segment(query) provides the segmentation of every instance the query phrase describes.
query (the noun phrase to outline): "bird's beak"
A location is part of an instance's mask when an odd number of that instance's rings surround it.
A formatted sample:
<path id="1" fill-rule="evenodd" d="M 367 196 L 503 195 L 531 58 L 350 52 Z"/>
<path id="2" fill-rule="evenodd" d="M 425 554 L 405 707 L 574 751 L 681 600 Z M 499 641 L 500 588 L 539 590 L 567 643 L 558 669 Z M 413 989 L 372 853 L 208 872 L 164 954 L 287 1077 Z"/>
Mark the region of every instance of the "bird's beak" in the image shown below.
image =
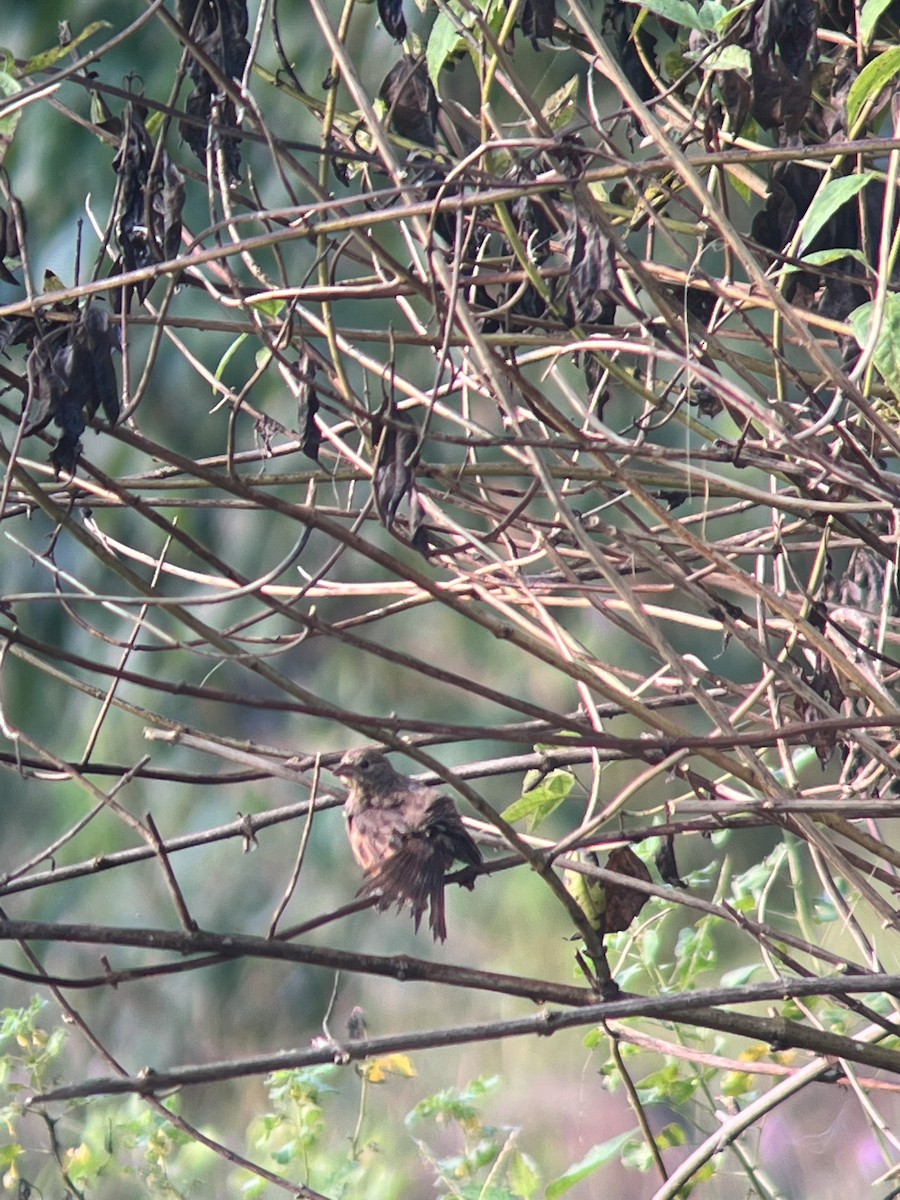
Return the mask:
<path id="1" fill-rule="evenodd" d="M 336 765 L 329 769 L 332 774 L 342 779 L 351 777 L 353 773 L 353 769 L 351 765 L 340 762 Z"/>

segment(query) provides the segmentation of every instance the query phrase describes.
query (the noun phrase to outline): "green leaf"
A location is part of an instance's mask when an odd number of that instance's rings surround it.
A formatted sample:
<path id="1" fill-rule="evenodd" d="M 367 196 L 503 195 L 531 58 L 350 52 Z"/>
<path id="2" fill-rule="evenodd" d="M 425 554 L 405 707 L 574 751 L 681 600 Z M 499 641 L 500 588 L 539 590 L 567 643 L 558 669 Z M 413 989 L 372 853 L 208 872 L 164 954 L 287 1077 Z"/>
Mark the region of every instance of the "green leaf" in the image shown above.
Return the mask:
<path id="1" fill-rule="evenodd" d="M 512 1160 L 508 1169 L 507 1176 L 512 1194 L 522 1200 L 528 1200 L 537 1193 L 540 1186 L 540 1175 L 534 1162 L 530 1157 L 518 1150 L 514 1150 Z"/>
<path id="2" fill-rule="evenodd" d="M 145 128 L 148 136 L 152 141 L 156 141 L 160 134 L 167 115 L 161 111 L 157 110 L 150 114 L 145 122 Z"/>
<path id="3" fill-rule="evenodd" d="M 861 191 L 874 177 L 871 171 L 832 179 L 819 190 L 805 214 L 799 226 L 801 248 L 809 245 L 818 233 L 836 212 Z"/>
<path id="4" fill-rule="evenodd" d="M 814 266 L 825 266 L 846 258 L 852 258 L 856 260 L 868 271 L 871 265 L 869 261 L 861 251 L 848 248 L 832 248 L 824 250 L 811 252 L 802 256 L 802 263 Z M 801 265 L 788 264 L 784 268 L 785 274 L 804 269 Z"/>
<path id="5" fill-rule="evenodd" d="M 750 963 L 733 969 L 724 973 L 721 977 L 721 986 L 729 988 L 736 987 L 741 987 L 750 982 L 760 968 L 760 963 Z"/>
<path id="6" fill-rule="evenodd" d="M 697 15 L 699 21 L 704 29 L 719 29 L 728 14 L 726 7 L 718 0 L 702 0 Z"/>
<path id="7" fill-rule="evenodd" d="M 661 954 L 661 943 L 658 931 L 654 926 L 646 929 L 641 940 L 641 962 L 648 967 L 658 967 Z M 617 978 L 621 981 L 622 976 L 619 972 Z"/>
<path id="8" fill-rule="evenodd" d="M 228 364 L 243 342 L 247 340 L 248 335 L 242 333 L 233 341 L 221 357 L 214 373 L 214 377 L 217 381 L 221 381 L 223 373 Z M 213 388 L 213 394 L 217 395 L 217 389 Z"/>
<path id="9" fill-rule="evenodd" d="M 464 5 L 460 0 L 449 0 L 446 11 L 439 12 L 430 32 L 426 53 L 426 62 L 429 75 L 435 90 L 439 92 L 439 76 L 447 61 L 464 53 L 470 48 L 470 43 L 460 28 L 471 31 L 479 25 L 479 13 L 493 33 L 499 32 L 505 11 L 498 0 L 472 0 Z"/>
<path id="10" fill-rule="evenodd" d="M 592 928 L 600 931 L 604 925 L 603 917 L 607 906 L 607 894 L 604 885 L 599 881 L 574 870 L 566 869 L 563 874 L 564 886 L 581 909 Z"/>
<path id="11" fill-rule="evenodd" d="M 685 0 L 628 0 L 637 5 L 643 10 L 649 11 L 664 19 L 686 28 L 703 32 L 712 32 L 715 26 L 704 24 L 698 12 Z"/>
<path id="12" fill-rule="evenodd" d="M 889 293 L 886 298 L 883 321 L 879 333 L 873 360 L 876 368 L 886 384 L 896 396 L 900 399 L 900 294 Z M 867 344 L 871 324 L 873 304 L 869 302 L 854 310 L 849 317 L 854 336 L 861 348 Z"/>
<path id="13" fill-rule="evenodd" d="M 466 42 L 446 12 L 440 11 L 434 23 L 429 36 L 426 54 L 426 62 L 429 76 L 437 92 L 439 76 L 447 61 L 466 50 Z"/>
<path id="14" fill-rule="evenodd" d="M 27 76 L 48 70 L 65 58 L 85 41 L 100 30 L 113 27 L 109 21 L 99 20 L 90 24 L 79 34 L 64 45 L 55 46 L 49 50 L 40 53 L 29 59 L 25 63 L 16 73 L 20 77 Z"/>
<path id="15" fill-rule="evenodd" d="M 752 190 L 742 177 L 729 170 L 728 178 L 731 185 L 744 203 L 749 204 L 752 199 Z"/>
<path id="16" fill-rule="evenodd" d="M 576 99 L 579 80 L 577 76 L 573 76 L 561 87 L 551 94 L 542 106 L 542 115 L 553 130 L 557 130 L 565 126 L 572 118 L 576 110 Z"/>
<path id="17" fill-rule="evenodd" d="M 662 1104 L 672 1107 L 679 1107 L 687 1104 L 693 1099 L 703 1083 L 701 1075 L 690 1067 L 669 1062 L 659 1070 L 645 1077 L 638 1086 L 638 1092 L 642 1103 L 647 1105 Z"/>
<path id="18" fill-rule="evenodd" d="M 847 131 L 852 131 L 865 104 L 876 97 L 900 70 L 900 47 L 893 47 L 866 65 L 854 82 L 850 89 L 847 100 Z"/>
<path id="19" fill-rule="evenodd" d="M 279 298 L 255 298 L 251 296 L 247 299 L 247 303 L 266 315 L 274 319 L 279 318 L 283 311 L 285 306 L 284 300 Z"/>
<path id="20" fill-rule="evenodd" d="M 655 1136 L 655 1141 L 657 1146 L 660 1150 L 664 1150 L 685 1145 L 687 1141 L 685 1130 L 681 1125 L 675 1122 L 671 1122 L 665 1126 Z"/>
<path id="21" fill-rule="evenodd" d="M 0 163 L 4 159 L 7 149 L 11 145 L 15 131 L 23 110 L 19 108 L 8 116 L 0 119 Z M 13 76 L 4 71 L 0 71 L 0 98 L 9 98 L 22 91 L 21 86 Z"/>
<path id="22" fill-rule="evenodd" d="M 866 0 L 861 11 L 858 25 L 860 37 L 864 45 L 868 45 L 874 36 L 877 25 L 881 17 L 890 6 L 892 0 Z"/>
<path id="23" fill-rule="evenodd" d="M 583 1180 L 611 1161 L 618 1158 L 621 1150 L 635 1135 L 633 1130 L 619 1135 L 605 1142 L 592 1147 L 581 1161 L 573 1165 L 560 1176 L 548 1184 L 545 1195 L 547 1200 L 555 1200 Z"/>
<path id="24" fill-rule="evenodd" d="M 721 17 L 716 21 L 715 32 L 722 37 L 728 31 L 747 9 L 753 8 L 758 0 L 741 0 L 741 2 L 727 8 L 721 5 L 715 6 L 721 10 Z"/>
<path id="25" fill-rule="evenodd" d="M 574 774 L 559 767 L 548 773 L 539 785 L 528 790 L 501 814 L 510 823 L 527 818 L 530 831 L 546 820 L 570 793 L 575 781 Z"/>
<path id="26" fill-rule="evenodd" d="M 755 1083 L 753 1075 L 747 1072 L 737 1071 L 729 1071 L 722 1076 L 720 1086 L 722 1094 L 733 1098 L 743 1096 L 755 1090 Z"/>
<path id="27" fill-rule="evenodd" d="M 842 913 L 828 896 L 823 894 L 816 898 L 813 905 L 813 909 L 815 916 L 817 922 L 823 924 L 832 923 L 842 918 Z"/>
<path id="28" fill-rule="evenodd" d="M 752 67 L 751 59 L 749 51 L 736 45 L 727 44 L 715 49 L 710 53 L 703 51 L 686 51 L 685 58 L 693 60 L 703 57 L 703 71 L 713 71 L 736 70 L 749 77 Z"/>

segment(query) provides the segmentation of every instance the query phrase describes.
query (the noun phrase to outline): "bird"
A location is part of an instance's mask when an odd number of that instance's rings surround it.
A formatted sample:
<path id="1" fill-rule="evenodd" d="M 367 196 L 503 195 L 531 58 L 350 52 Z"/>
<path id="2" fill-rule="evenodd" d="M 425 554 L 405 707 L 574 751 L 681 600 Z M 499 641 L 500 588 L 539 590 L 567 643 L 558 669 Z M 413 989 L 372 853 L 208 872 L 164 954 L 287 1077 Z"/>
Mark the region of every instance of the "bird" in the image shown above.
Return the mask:
<path id="1" fill-rule="evenodd" d="M 396 903 L 398 910 L 409 904 L 417 932 L 426 910 L 435 942 L 447 940 L 444 888 L 446 871 L 459 859 L 473 870 L 468 880 L 461 880 L 471 889 L 475 870 L 482 864 L 482 853 L 462 822 L 451 797 L 396 771 L 383 753 L 370 748 L 348 751 L 331 771 L 351 785 L 344 808 L 350 845 L 354 856 L 366 877 L 358 895 L 377 895 L 380 911 Z"/>

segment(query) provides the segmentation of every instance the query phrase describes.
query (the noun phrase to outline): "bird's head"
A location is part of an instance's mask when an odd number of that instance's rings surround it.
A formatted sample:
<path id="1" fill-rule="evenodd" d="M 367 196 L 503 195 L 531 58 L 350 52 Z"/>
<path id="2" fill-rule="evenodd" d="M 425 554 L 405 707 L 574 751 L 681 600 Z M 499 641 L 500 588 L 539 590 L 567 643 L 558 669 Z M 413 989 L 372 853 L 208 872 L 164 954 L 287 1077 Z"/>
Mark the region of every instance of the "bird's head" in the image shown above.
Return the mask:
<path id="1" fill-rule="evenodd" d="M 347 752 L 336 766 L 331 769 L 333 774 L 357 786 L 370 800 L 393 792 L 405 782 L 394 769 L 383 754 L 370 748 L 364 748 Z"/>

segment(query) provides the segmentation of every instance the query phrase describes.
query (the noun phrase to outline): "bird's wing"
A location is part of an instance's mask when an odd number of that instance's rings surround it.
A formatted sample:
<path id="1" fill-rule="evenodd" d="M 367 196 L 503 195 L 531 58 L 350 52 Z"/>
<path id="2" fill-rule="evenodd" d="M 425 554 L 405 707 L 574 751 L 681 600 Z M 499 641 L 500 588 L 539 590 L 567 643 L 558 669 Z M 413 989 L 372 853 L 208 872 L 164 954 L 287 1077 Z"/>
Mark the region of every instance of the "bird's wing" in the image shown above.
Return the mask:
<path id="1" fill-rule="evenodd" d="M 420 826 L 443 861 L 446 870 L 457 859 L 472 866 L 479 866 L 482 861 L 481 851 L 462 822 L 453 802 L 449 797 L 440 794 L 431 799 L 424 813 Z"/>

